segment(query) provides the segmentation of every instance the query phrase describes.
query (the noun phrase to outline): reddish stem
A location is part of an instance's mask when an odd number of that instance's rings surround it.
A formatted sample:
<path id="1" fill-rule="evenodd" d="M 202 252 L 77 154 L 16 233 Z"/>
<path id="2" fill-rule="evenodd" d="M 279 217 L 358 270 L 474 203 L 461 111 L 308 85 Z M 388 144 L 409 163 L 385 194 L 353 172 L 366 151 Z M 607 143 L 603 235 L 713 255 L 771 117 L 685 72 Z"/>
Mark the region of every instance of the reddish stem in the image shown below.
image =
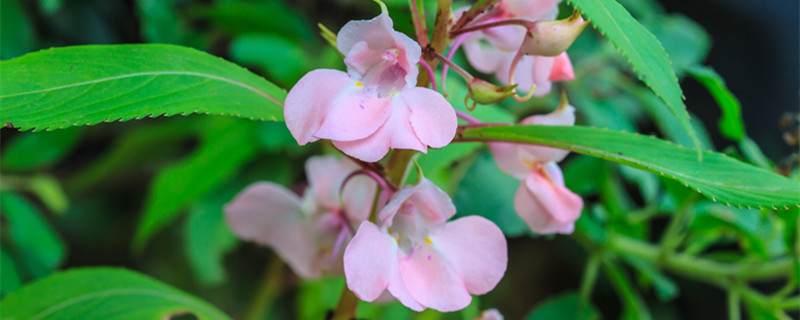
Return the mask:
<path id="1" fill-rule="evenodd" d="M 506 20 L 501 20 L 478 25 L 469 27 L 461 28 L 460 29 L 451 31 L 451 36 L 454 36 L 469 32 L 477 31 L 481 30 L 500 26 L 513 25 L 518 25 L 524 27 L 528 29 L 532 26 L 533 22 L 523 19 L 504 19 Z"/>
<path id="2" fill-rule="evenodd" d="M 435 78 L 433 69 L 431 67 L 425 60 L 421 58 L 418 63 L 426 72 L 431 80 L 432 89 L 437 92 L 437 83 Z M 443 87 L 444 89 L 444 82 L 442 82 Z M 445 64 L 445 68 L 447 67 Z"/>

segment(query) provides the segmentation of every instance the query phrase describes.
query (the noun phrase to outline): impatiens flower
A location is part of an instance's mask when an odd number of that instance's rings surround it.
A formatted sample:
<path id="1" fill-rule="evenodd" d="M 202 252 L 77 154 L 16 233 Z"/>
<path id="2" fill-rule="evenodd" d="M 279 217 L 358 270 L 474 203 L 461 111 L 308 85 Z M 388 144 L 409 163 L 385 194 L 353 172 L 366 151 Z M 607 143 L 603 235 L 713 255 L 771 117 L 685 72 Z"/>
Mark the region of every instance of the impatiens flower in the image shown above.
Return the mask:
<path id="1" fill-rule="evenodd" d="M 402 33 L 394 31 L 390 17 L 385 12 L 370 21 L 349 21 L 338 33 L 337 47 L 344 54 L 347 73 L 336 70 L 320 69 L 309 72 L 291 89 L 285 101 L 284 111 L 287 127 L 300 145 L 320 139 L 330 139 L 336 147 L 346 154 L 364 161 L 373 162 L 381 159 L 390 148 L 411 149 L 427 152 L 427 147 L 439 148 L 447 145 L 455 135 L 457 120 L 454 109 L 440 94 L 427 88 L 415 87 L 418 70 L 416 65 L 421 56 L 421 49 L 418 44 Z"/>
<path id="2" fill-rule="evenodd" d="M 554 148 L 522 144 L 506 143 L 490 143 L 489 145 L 498 167 L 504 172 L 522 181 L 515 195 L 514 204 L 515 209 L 518 214 L 534 232 L 541 234 L 550 234 L 554 233 L 569 234 L 574 231 L 574 222 L 579 218 L 583 205 L 582 199 L 565 187 L 562 173 L 556 162 L 560 161 L 566 157 L 569 151 Z M 567 103 L 565 98 L 561 106 L 552 113 L 545 115 L 537 115 L 526 118 L 520 123 L 527 125 L 573 125 L 575 121 L 574 108 Z"/>
<path id="3" fill-rule="evenodd" d="M 473 320 L 504 320 L 504 318 L 502 314 L 496 309 L 488 309 L 484 311 L 476 318 Z"/>
<path id="4" fill-rule="evenodd" d="M 352 236 L 352 228 L 368 217 L 376 190 L 376 183 L 366 177 L 356 176 L 349 181 L 342 193 L 343 206 L 340 201 L 340 188 L 344 179 L 351 173 L 360 168 L 347 158 L 337 159 L 331 156 L 310 158 L 306 163 L 306 169 L 309 185 L 302 199 L 284 187 L 270 182 L 258 182 L 249 186 L 234 198 L 224 209 L 227 223 L 238 237 L 271 247 L 300 276 L 306 278 L 318 278 L 323 272 L 342 273 L 342 248 Z"/>
<path id="5" fill-rule="evenodd" d="M 512 85 L 508 82 L 514 58 L 526 37 L 527 30 L 515 24 L 484 29 L 472 33 L 464 40 L 463 47 L 470 64 L 476 69 L 482 72 L 495 74 L 499 81 L 507 85 Z M 515 83 L 519 84 L 517 90 L 528 91 L 531 86 L 535 85 L 534 96 L 541 96 L 550 92 L 552 86 L 551 81 L 568 81 L 574 79 L 574 74 L 571 63 L 565 51 L 555 56 L 527 55 L 522 56 L 515 68 Z M 510 19 L 525 19 L 534 22 L 542 20 L 552 20 L 556 18 L 561 0 L 501 0 L 494 8 L 476 19 L 473 24 L 481 24 Z M 460 12 L 456 12 L 457 18 Z"/>
<path id="6" fill-rule="evenodd" d="M 444 311 L 460 310 L 470 304 L 472 294 L 484 294 L 494 288 L 504 274 L 507 263 L 506 241 L 500 229 L 487 219 L 476 216 L 470 216 L 447 222 L 454 215 L 456 210 L 448 195 L 427 179 L 423 179 L 418 185 L 405 187 L 398 191 L 379 213 L 380 227 L 368 221 L 363 222 L 345 251 L 344 258 L 344 269 L 348 288 L 362 300 L 374 301 L 385 289 L 407 307 L 419 311 L 428 308 Z"/>

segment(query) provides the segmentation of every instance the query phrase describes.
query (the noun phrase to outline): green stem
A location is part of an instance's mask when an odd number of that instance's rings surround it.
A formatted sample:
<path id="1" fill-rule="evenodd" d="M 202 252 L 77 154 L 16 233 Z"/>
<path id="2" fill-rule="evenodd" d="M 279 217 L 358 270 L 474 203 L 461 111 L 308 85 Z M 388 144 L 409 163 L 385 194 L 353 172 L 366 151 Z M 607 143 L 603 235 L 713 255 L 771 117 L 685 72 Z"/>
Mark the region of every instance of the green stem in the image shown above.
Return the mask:
<path id="1" fill-rule="evenodd" d="M 281 259 L 276 256 L 275 255 L 266 269 L 260 285 L 244 317 L 245 320 L 254 320 L 265 319 L 275 299 L 280 291 L 283 277 L 283 263 Z"/>
<path id="2" fill-rule="evenodd" d="M 341 294 L 340 299 L 332 317 L 329 319 L 334 320 L 347 320 L 354 319 L 359 300 L 352 291 L 349 290 L 347 286 L 345 286 Z"/>
<path id="3" fill-rule="evenodd" d="M 795 296 L 786 299 L 778 304 L 779 308 L 786 310 L 796 310 L 800 309 L 800 296 Z"/>
<path id="4" fill-rule="evenodd" d="M 623 303 L 623 316 L 620 318 L 631 319 L 650 319 L 649 311 L 641 297 L 634 289 L 630 281 L 617 264 L 608 259 L 607 258 L 604 262 L 605 271 L 619 295 Z"/>
<path id="5" fill-rule="evenodd" d="M 616 252 L 629 255 L 633 255 L 679 274 L 695 279 L 724 287 L 728 287 L 730 279 L 753 280 L 760 280 L 786 277 L 792 267 L 792 262 L 790 258 L 780 258 L 766 263 L 723 263 L 686 254 L 674 254 L 663 257 L 660 256 L 660 247 L 624 236 L 611 234 L 609 238 L 609 247 Z"/>
<path id="6" fill-rule="evenodd" d="M 729 320 L 741 320 L 740 307 L 740 298 L 739 293 L 735 290 L 728 290 L 728 310 Z"/>
<path id="7" fill-rule="evenodd" d="M 393 150 L 386 167 L 387 169 L 387 175 L 390 181 L 395 185 L 401 187 L 408 174 L 410 169 L 409 164 L 416 153 L 416 151 L 408 149 L 397 149 Z"/>
<path id="8" fill-rule="evenodd" d="M 661 249 L 660 254 L 664 257 L 668 255 L 674 254 L 674 251 L 682 244 L 685 234 L 685 229 L 688 225 L 688 222 L 691 221 L 691 211 L 692 206 L 695 202 L 696 194 L 692 193 L 684 202 L 670 221 L 661 239 L 660 244 Z"/>
<path id="9" fill-rule="evenodd" d="M 580 289 L 580 297 L 582 301 L 587 302 L 591 301 L 591 296 L 592 290 L 596 281 L 601 261 L 600 257 L 600 253 L 596 253 L 598 252 L 592 254 L 587 263 L 584 275 Z"/>

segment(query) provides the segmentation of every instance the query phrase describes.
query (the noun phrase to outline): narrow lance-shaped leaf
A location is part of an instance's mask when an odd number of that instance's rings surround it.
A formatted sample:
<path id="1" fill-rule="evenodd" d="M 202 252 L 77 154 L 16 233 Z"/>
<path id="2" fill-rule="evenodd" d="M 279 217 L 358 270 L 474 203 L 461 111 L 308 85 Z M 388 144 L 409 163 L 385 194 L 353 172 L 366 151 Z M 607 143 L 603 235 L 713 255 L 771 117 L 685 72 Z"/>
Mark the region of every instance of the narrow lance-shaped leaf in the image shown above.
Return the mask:
<path id="1" fill-rule="evenodd" d="M 462 127 L 457 133 L 455 141 L 503 141 L 538 144 L 566 149 L 653 172 L 678 181 L 716 201 L 739 207 L 771 208 L 800 206 L 800 183 L 786 178 L 775 173 L 746 164 L 720 153 L 705 151 L 703 161 L 699 162 L 694 151 L 654 137 L 595 128 L 576 126 L 572 127 L 556 126 L 517 126 L 506 126 Z"/>
<path id="2" fill-rule="evenodd" d="M 243 68 L 217 57 L 192 49 L 178 46 L 155 44 L 138 44 L 134 45 L 97 45 L 56 48 L 44 50 L 6 61 L 0 62 L 0 83 L 0 122 L 22 129 L 46 130 L 116 121 L 124 121 L 152 116 L 200 113 L 236 116 L 262 120 L 282 120 L 282 102 L 286 94 L 284 90 Z"/>
<path id="3" fill-rule="evenodd" d="M 245 163 L 255 155 L 257 143 L 255 139 L 255 123 L 234 119 L 218 118 L 209 118 L 198 149 L 186 159 L 161 171 L 155 179 L 149 191 L 143 215 L 138 226 L 134 237 L 133 250 L 139 253 L 152 235 L 178 217 L 178 213 L 192 202 L 198 199 L 226 181 Z"/>
<path id="4" fill-rule="evenodd" d="M 169 319 L 173 316 L 190 313 L 202 320 L 231 319 L 225 314 L 206 302 L 148 277 L 129 270 L 113 268 L 83 268 L 55 274 L 11 293 L 0 304 L 2 319 Z"/>
<path id="5" fill-rule="evenodd" d="M 720 132 L 727 138 L 736 141 L 741 141 L 745 133 L 741 115 L 741 105 L 739 101 L 727 87 L 721 76 L 712 68 L 701 66 L 692 66 L 687 71 L 693 77 L 706 87 L 719 106 L 722 112 L 722 116 L 718 124 Z"/>
<path id="6" fill-rule="evenodd" d="M 628 11 L 614 0 L 569 0 L 571 4 L 577 7 L 588 19 L 628 60 L 640 79 L 660 98 L 664 101 L 670 110 L 678 119 L 682 127 L 686 131 L 696 147 L 697 157 L 702 158 L 699 142 L 689 121 L 689 115 L 683 100 L 683 94 L 670 61 L 663 47 L 653 34 L 632 17 Z"/>

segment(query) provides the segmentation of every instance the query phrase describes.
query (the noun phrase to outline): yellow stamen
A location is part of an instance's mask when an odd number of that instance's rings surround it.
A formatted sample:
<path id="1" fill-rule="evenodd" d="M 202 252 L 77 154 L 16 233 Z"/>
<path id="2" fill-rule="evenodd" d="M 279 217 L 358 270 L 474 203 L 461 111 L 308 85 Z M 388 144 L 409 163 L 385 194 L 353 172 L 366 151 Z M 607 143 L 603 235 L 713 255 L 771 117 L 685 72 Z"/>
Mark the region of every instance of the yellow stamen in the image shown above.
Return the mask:
<path id="1" fill-rule="evenodd" d="M 355 84 L 355 86 L 360 88 L 364 86 L 363 85 L 360 81 L 357 81 Z"/>
<path id="2" fill-rule="evenodd" d="M 427 244 L 431 245 L 433 244 L 432 240 L 428 237 L 427 236 L 424 240 Z"/>

